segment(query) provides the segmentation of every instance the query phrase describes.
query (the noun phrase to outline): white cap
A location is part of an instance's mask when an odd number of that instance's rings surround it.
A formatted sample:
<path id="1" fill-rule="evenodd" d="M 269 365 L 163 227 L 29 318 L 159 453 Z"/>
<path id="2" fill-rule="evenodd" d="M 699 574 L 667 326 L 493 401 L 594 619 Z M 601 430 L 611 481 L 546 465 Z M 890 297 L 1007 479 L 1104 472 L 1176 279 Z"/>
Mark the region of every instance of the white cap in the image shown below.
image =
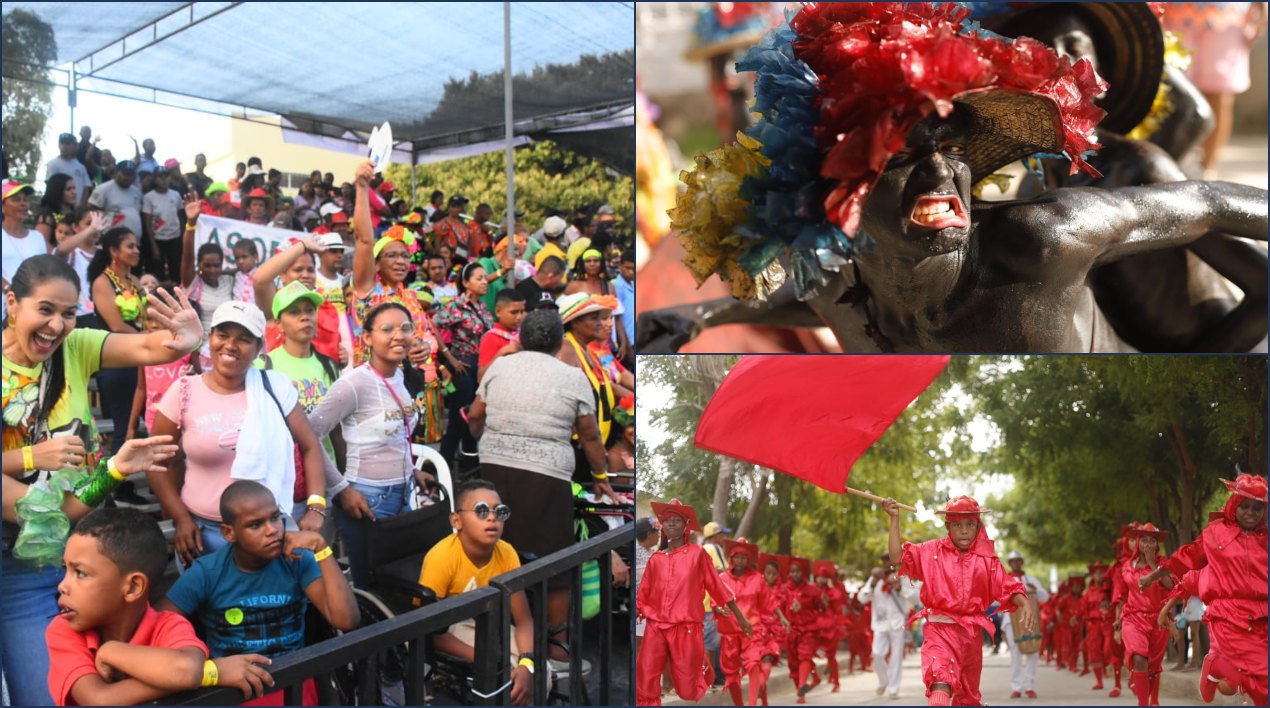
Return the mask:
<path id="1" fill-rule="evenodd" d="M 263 339 L 265 332 L 266 324 L 263 312 L 253 304 L 236 301 L 222 303 L 215 311 L 211 324 L 212 330 L 222 324 L 231 323 L 237 324 L 245 328 L 249 333 L 258 338 Z"/>
<path id="2" fill-rule="evenodd" d="M 332 202 L 328 202 L 320 207 L 319 213 L 322 217 L 326 217 L 342 211 L 341 208 Z"/>
<path id="3" fill-rule="evenodd" d="M 338 233 L 328 233 L 320 235 L 321 241 L 326 249 L 337 249 L 344 250 L 346 246 L 341 235 Z"/>
<path id="4" fill-rule="evenodd" d="M 1016 559 L 1023 560 L 1023 556 L 1016 550 L 1012 550 L 1006 557 L 1007 561 Z"/>
<path id="5" fill-rule="evenodd" d="M 562 218 L 558 216 L 547 217 L 543 229 L 545 235 L 549 237 L 554 237 L 563 233 L 567 227 L 567 222 Z"/>

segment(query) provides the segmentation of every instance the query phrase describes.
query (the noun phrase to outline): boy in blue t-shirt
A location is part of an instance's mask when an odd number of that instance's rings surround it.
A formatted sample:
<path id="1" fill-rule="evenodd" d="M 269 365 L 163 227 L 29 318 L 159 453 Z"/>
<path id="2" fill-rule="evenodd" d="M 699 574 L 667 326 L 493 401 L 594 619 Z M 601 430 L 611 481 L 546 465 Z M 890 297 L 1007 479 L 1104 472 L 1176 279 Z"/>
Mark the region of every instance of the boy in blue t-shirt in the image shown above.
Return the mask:
<path id="1" fill-rule="evenodd" d="M 346 632 L 358 626 L 361 617 L 351 589 L 324 539 L 317 532 L 286 532 L 273 493 L 256 481 L 238 480 L 227 487 L 220 500 L 221 531 L 230 545 L 200 558 L 178 579 L 158 608 L 199 617 L 212 657 L 251 653 L 274 657 L 303 648 L 306 600 L 312 602 L 332 626 Z M 316 700 L 316 690 L 309 680 L 305 685 L 305 705 Z M 281 691 L 266 696 L 258 705 L 273 705 L 269 699 L 282 700 Z"/>

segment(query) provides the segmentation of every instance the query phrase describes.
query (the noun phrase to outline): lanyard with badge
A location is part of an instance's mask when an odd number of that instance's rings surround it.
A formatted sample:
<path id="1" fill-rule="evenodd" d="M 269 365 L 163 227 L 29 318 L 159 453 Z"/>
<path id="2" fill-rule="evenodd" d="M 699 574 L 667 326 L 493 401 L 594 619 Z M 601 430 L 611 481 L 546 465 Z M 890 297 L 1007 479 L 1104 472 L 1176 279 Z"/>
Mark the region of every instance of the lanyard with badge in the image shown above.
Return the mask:
<path id="1" fill-rule="evenodd" d="M 413 470 L 414 464 L 412 450 L 410 441 L 411 437 L 411 432 L 409 418 L 406 407 L 402 403 L 400 398 L 384 376 L 376 369 L 368 363 L 366 365 L 383 383 L 402 414 L 406 437 L 406 445 L 405 452 L 408 463 L 407 478 L 410 474 L 409 470 Z"/>

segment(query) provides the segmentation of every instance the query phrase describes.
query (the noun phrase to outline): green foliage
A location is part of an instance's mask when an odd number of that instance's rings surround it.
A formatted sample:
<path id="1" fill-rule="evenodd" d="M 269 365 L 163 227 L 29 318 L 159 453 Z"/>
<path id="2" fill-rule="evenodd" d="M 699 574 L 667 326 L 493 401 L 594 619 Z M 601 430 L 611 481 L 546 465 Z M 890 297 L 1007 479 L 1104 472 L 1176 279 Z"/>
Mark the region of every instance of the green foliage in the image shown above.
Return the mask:
<path id="1" fill-rule="evenodd" d="M 550 64 L 535 68 L 532 72 L 513 76 L 513 110 L 515 116 L 540 115 L 564 112 L 570 106 L 598 104 L 632 98 L 634 91 L 633 81 L 634 49 L 618 53 L 609 53 L 602 56 L 583 55 L 575 63 L 566 65 Z M 437 107 L 423 123 L 423 129 L 432 133 L 449 132 L 504 123 L 504 80 L 502 71 L 483 75 L 474 72 L 466 79 L 452 79 L 447 82 L 443 96 Z"/>
<path id="2" fill-rule="evenodd" d="M 621 228 L 629 230 L 634 218 L 634 184 L 632 179 L 614 174 L 600 162 L 564 150 L 551 141 L 541 141 L 515 150 L 515 207 L 525 213 L 522 221 L 531 232 L 541 227 L 550 208 L 571 213 L 577 206 L 587 206 L 592 214 L 600 205 L 609 204 L 613 208 Z M 438 188 L 448 197 L 458 193 L 472 200 L 471 208 L 482 202 L 489 203 L 495 212 L 494 221 L 502 222 L 506 206 L 505 156 L 501 151 L 456 160 L 415 167 L 417 190 L 411 201 L 415 204 L 427 204 L 431 192 Z M 409 165 L 391 165 L 384 178 L 394 182 L 400 195 L 408 192 L 411 182 Z"/>
<path id="3" fill-rule="evenodd" d="M 3 153 L 3 173 L 5 177 L 14 176 L 29 180 L 37 174 L 40 163 L 40 140 L 52 108 L 51 101 L 52 89 L 46 69 L 56 60 L 57 50 L 53 29 L 36 15 L 23 9 L 15 9 L 3 15 L 2 48 L 0 55 L 3 60 L 3 122 L 2 131 Z"/>
<path id="4" fill-rule="evenodd" d="M 1254 471 L 1266 469 L 1266 361 L 1264 357 L 1133 357 L 1035 357 L 1008 359 L 1016 368 L 985 366 L 985 382 L 977 389 L 982 411 L 995 423 L 1003 438 L 991 457 L 994 466 L 1015 476 L 1016 487 L 991 505 L 1004 510 L 997 524 L 1013 540 L 1038 559 L 1070 564 L 1108 557 L 1121 525 L 1133 521 L 1150 521 L 1169 531 L 1173 546 L 1190 541 L 1207 522 L 1207 513 L 1225 499 L 1218 477 L 1231 477 L 1236 463 Z"/>

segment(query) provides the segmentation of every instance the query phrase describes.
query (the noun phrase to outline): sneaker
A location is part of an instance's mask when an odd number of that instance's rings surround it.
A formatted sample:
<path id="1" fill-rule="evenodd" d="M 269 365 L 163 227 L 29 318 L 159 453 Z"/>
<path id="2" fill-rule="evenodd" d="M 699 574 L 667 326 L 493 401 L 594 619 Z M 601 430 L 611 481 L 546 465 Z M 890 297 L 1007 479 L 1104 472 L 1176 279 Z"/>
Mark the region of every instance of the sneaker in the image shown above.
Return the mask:
<path id="1" fill-rule="evenodd" d="M 884 694 L 886 690 L 884 686 L 879 686 L 876 690 L 876 695 L 880 696 Z"/>
<path id="2" fill-rule="evenodd" d="M 900 696 L 898 692 L 894 692 L 896 693 L 890 693 L 889 692 L 888 697 L 893 700 L 897 700 L 901 697 Z"/>
<path id="3" fill-rule="evenodd" d="M 1022 693 L 1018 691 L 1014 691 L 1008 696 L 1012 699 L 1017 699 L 1022 697 Z"/>
<path id="4" fill-rule="evenodd" d="M 1037 693 L 1033 690 L 1026 690 L 1025 694 L 1027 698 L 1034 699 L 1038 698 Z"/>

